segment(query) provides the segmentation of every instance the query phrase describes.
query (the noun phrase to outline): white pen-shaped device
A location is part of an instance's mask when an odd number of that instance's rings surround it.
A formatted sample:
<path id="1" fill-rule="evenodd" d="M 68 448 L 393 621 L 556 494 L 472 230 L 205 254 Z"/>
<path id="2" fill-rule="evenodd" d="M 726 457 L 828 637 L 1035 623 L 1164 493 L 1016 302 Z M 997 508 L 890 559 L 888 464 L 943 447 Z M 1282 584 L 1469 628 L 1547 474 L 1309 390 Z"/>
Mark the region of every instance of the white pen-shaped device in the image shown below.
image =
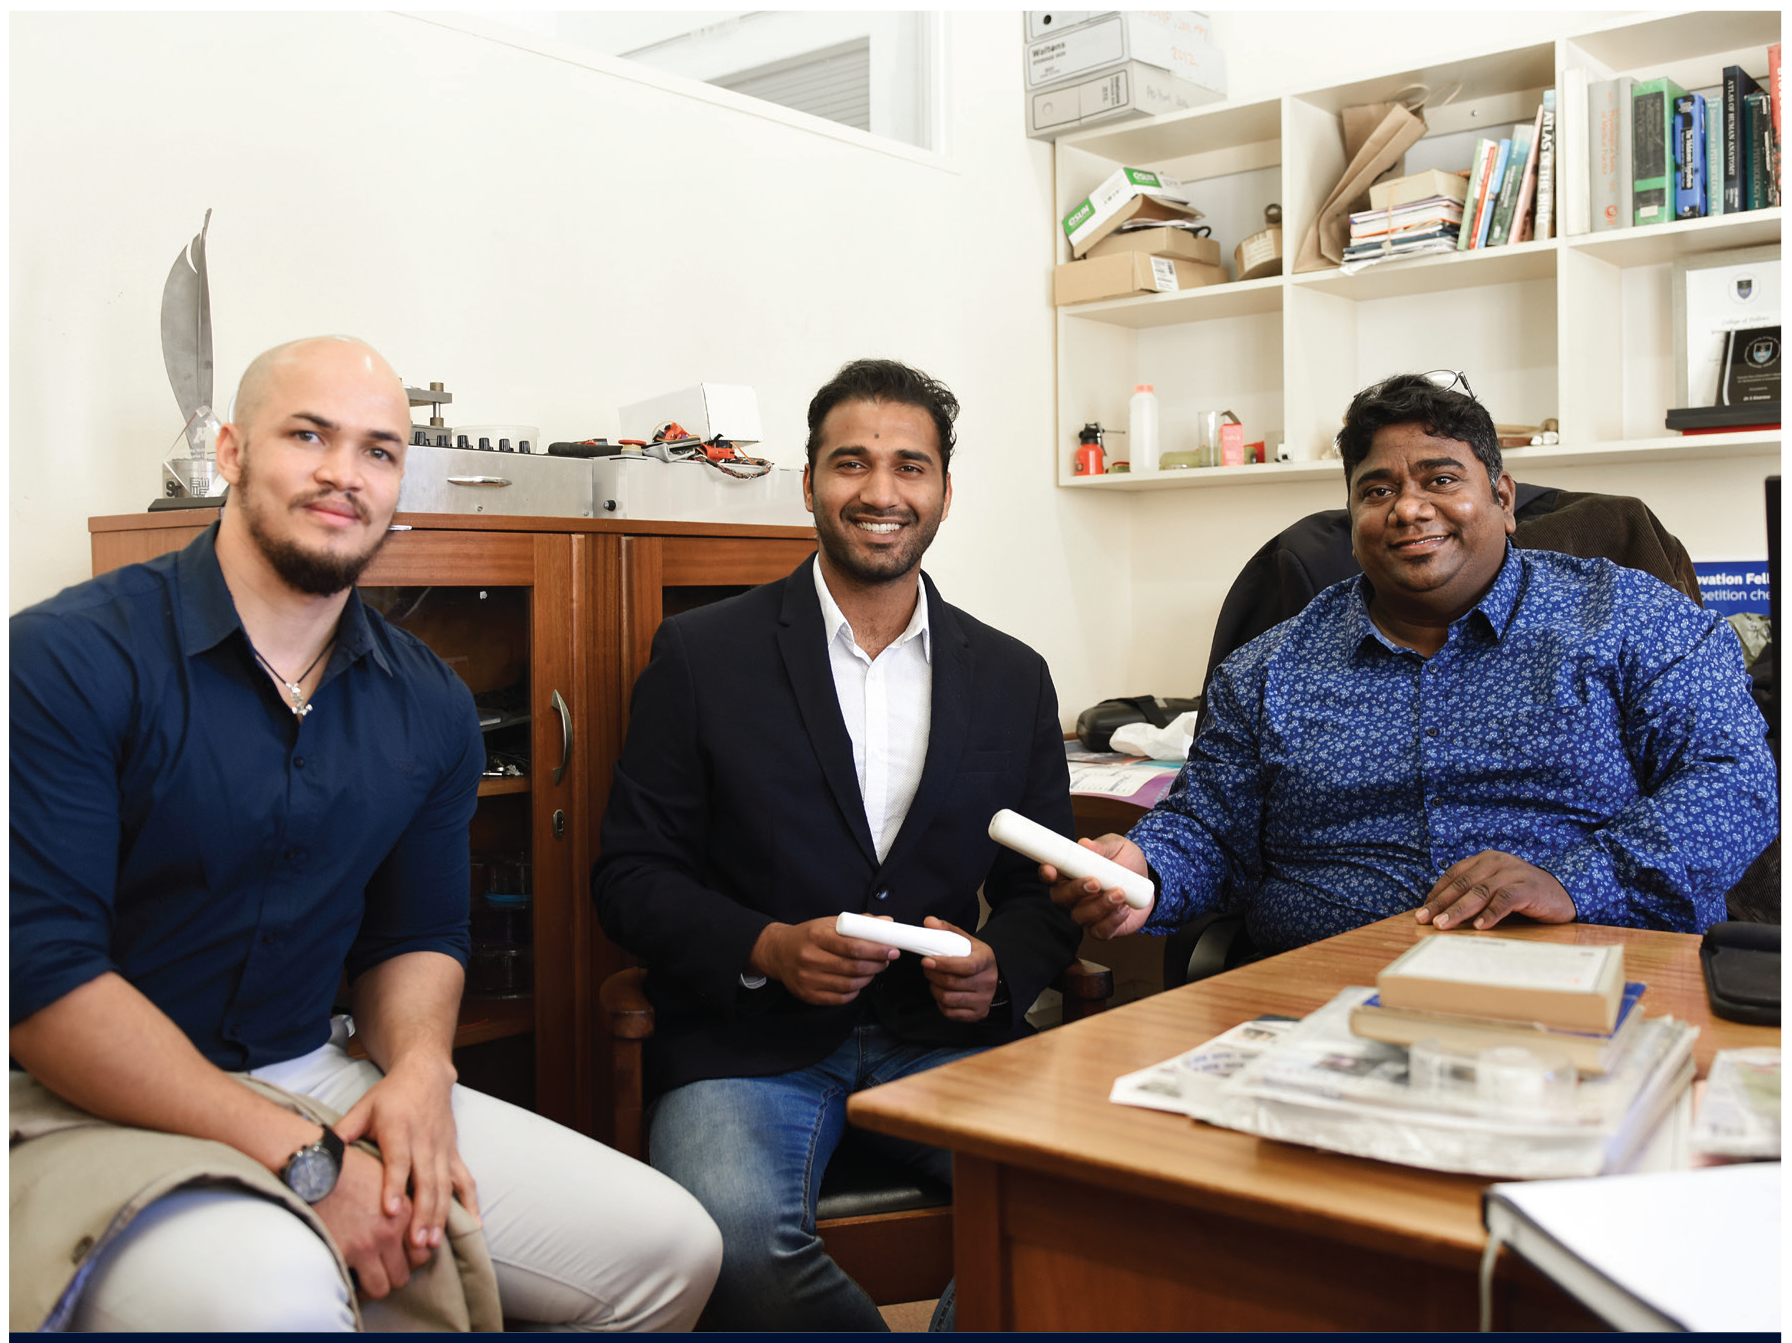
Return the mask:
<path id="1" fill-rule="evenodd" d="M 926 956 L 961 957 L 969 955 L 972 950 L 971 942 L 960 934 L 944 929 L 934 929 L 890 921 L 844 911 L 837 917 L 836 930 L 843 936 L 875 942 Z"/>
<path id="2" fill-rule="evenodd" d="M 1148 879 L 1009 809 L 1002 809 L 993 816 L 988 829 L 989 836 L 998 843 L 1042 864 L 1051 864 L 1062 876 L 1075 879 L 1094 878 L 1101 882 L 1103 889 L 1119 888 L 1129 906 L 1135 909 L 1149 909 L 1155 896 L 1154 884 Z"/>

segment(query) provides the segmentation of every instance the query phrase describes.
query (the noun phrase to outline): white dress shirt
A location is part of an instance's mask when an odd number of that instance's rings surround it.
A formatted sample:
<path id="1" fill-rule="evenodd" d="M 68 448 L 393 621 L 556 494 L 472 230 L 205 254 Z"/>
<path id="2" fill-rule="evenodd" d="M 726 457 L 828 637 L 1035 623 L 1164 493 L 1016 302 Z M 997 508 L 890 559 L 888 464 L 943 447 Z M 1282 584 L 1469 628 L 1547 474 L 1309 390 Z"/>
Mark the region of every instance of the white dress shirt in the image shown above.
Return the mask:
<path id="1" fill-rule="evenodd" d="M 886 858 L 913 800 L 925 763 L 931 717 L 931 653 L 926 592 L 917 572 L 915 613 L 904 631 L 873 660 L 857 645 L 851 626 L 830 593 L 816 557 L 814 577 L 828 639 L 828 653 L 840 709 L 853 746 L 855 770 L 878 860 Z"/>

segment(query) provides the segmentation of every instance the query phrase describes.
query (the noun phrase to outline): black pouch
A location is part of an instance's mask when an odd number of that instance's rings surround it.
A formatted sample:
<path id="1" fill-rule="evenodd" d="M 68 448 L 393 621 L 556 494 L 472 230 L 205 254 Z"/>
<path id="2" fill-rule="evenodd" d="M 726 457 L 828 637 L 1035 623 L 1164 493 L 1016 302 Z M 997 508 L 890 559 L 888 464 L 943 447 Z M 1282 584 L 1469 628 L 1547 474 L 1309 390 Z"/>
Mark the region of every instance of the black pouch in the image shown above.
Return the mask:
<path id="1" fill-rule="evenodd" d="M 1703 936 L 1700 953 L 1711 1011 L 1717 1016 L 1740 1022 L 1777 1027 L 1780 1023 L 1780 928 L 1776 925 L 1742 922 L 1723 922 L 1712 926 Z"/>
<path id="2" fill-rule="evenodd" d="M 1182 714 L 1201 709 L 1201 699 L 1168 698 L 1147 696 L 1105 700 L 1078 715 L 1076 736 L 1085 749 L 1098 752 L 1110 751 L 1111 737 L 1115 730 L 1129 723 L 1147 722 L 1158 728 L 1166 727 Z"/>

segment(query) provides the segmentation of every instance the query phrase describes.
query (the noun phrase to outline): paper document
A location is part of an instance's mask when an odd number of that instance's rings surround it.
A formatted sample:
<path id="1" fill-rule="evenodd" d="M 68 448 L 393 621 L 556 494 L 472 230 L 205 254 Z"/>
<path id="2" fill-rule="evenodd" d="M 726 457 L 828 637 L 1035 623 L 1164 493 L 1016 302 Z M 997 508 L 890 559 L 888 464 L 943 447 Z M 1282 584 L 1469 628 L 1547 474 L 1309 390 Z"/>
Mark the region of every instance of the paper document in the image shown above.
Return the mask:
<path id="1" fill-rule="evenodd" d="M 1149 763 L 1112 765 L 1104 764 L 1084 764 L 1070 762 L 1070 792 L 1074 795 L 1111 797 L 1132 802 L 1146 808 L 1153 806 L 1169 789 L 1177 774 L 1174 768 Z"/>

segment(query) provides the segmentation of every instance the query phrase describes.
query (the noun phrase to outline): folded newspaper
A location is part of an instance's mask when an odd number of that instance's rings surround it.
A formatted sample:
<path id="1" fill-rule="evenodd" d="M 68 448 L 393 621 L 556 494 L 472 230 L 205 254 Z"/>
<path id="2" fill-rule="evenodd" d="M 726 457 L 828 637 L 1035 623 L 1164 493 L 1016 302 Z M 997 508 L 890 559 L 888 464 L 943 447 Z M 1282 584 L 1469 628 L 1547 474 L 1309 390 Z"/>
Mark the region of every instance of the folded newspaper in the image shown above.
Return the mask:
<path id="1" fill-rule="evenodd" d="M 1505 1178 L 1542 1178 L 1597 1174 L 1626 1168 L 1694 1076 L 1691 1049 L 1697 1029 L 1667 1016 L 1644 1020 L 1602 1076 L 1576 1080 L 1571 1064 L 1546 1096 L 1538 1091 L 1522 1065 L 1512 1069 L 1510 1059 L 1432 1054 L 1415 1070 L 1409 1048 L 1357 1037 L 1349 1029 L 1349 1013 L 1375 990 L 1351 987 L 1299 1022 L 1247 1021 L 1180 1057 L 1116 1080 L 1111 1100 L 1169 1110 L 1260 1136 L 1430 1169 Z M 1506 1080 L 1516 1078 L 1515 1093 L 1507 1097 L 1489 1086 Z"/>
<path id="2" fill-rule="evenodd" d="M 1778 1159 L 1781 1155 L 1780 1049 L 1757 1047 L 1719 1051 L 1713 1059 L 1701 1104 L 1690 1135 L 1690 1146 L 1694 1152 L 1710 1160 L 1745 1160 Z"/>
<path id="3" fill-rule="evenodd" d="M 1109 1096 L 1113 1102 L 1186 1114 L 1197 1119 L 1218 1122 L 1220 1084 L 1277 1042 L 1300 1020 L 1292 1017 L 1269 1015 L 1250 1020 L 1175 1058 L 1116 1079 Z"/>

